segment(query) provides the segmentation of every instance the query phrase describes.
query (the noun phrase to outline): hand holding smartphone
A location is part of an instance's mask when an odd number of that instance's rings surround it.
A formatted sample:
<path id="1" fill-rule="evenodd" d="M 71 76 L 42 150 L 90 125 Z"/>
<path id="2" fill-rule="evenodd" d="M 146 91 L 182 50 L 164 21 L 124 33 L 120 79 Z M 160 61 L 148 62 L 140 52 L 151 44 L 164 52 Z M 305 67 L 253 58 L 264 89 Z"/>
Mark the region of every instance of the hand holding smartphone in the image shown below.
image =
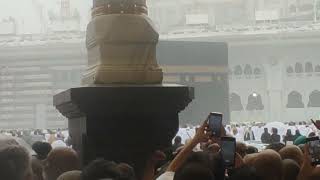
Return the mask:
<path id="1" fill-rule="evenodd" d="M 319 137 L 310 137 L 312 138 L 307 138 L 307 143 L 309 146 L 309 153 L 311 157 L 311 162 L 313 166 L 318 165 L 320 164 L 320 141 Z"/>
<path id="2" fill-rule="evenodd" d="M 221 151 L 224 163 L 224 165 L 226 168 L 230 168 L 234 167 L 235 163 L 236 153 L 236 139 L 232 137 L 221 137 Z"/>
<path id="3" fill-rule="evenodd" d="M 222 135 L 222 129 L 223 129 L 222 125 L 223 115 L 222 113 L 213 112 L 209 115 L 208 119 L 209 123 L 209 128 L 212 133 L 212 136 L 220 138 L 221 141 L 220 142 L 221 151 L 223 159 L 224 165 L 226 168 L 230 168 L 234 167 L 235 163 L 236 153 L 236 139 L 232 137 L 221 137 Z"/>
<path id="4" fill-rule="evenodd" d="M 211 112 L 208 118 L 209 120 L 209 129 L 211 130 L 212 134 L 212 136 L 216 137 L 220 137 L 221 135 L 222 121 L 223 117 L 222 113 Z"/>

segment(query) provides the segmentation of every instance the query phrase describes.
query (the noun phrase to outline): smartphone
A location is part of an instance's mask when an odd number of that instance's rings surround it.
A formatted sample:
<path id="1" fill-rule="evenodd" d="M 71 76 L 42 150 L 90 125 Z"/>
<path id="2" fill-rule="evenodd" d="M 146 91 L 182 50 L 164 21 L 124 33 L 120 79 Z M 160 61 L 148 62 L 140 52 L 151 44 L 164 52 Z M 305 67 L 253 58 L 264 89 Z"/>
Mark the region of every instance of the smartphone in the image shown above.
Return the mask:
<path id="1" fill-rule="evenodd" d="M 222 120 L 223 116 L 222 113 L 211 112 L 209 116 L 209 128 L 212 132 L 212 136 L 216 137 L 220 137 L 221 135 Z"/>
<path id="2" fill-rule="evenodd" d="M 312 138 L 307 138 L 307 143 L 309 146 L 309 153 L 311 157 L 312 165 L 319 165 L 320 163 L 320 141 L 319 137 L 310 137 Z"/>
<path id="3" fill-rule="evenodd" d="M 317 122 L 320 120 L 314 121 L 312 118 L 311 121 L 314 125 L 315 127 L 319 129 L 319 126 Z"/>
<path id="4" fill-rule="evenodd" d="M 236 151 L 236 139 L 232 137 L 221 137 L 221 151 L 224 163 L 224 165 L 226 168 L 230 168 L 234 167 L 235 163 Z"/>

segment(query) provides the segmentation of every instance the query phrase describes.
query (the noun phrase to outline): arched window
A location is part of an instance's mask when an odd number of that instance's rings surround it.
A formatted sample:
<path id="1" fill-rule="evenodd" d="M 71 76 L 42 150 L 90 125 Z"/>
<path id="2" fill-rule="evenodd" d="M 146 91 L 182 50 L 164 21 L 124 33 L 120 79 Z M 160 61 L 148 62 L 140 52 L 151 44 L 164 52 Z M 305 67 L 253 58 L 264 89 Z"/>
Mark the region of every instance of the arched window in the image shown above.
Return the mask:
<path id="1" fill-rule="evenodd" d="M 295 72 L 298 73 L 303 73 L 303 65 L 300 63 L 296 63 L 295 66 Z"/>
<path id="2" fill-rule="evenodd" d="M 241 66 L 239 65 L 237 65 L 234 70 L 234 74 L 237 75 L 242 75 L 243 71 Z"/>
<path id="3" fill-rule="evenodd" d="M 261 95 L 260 95 L 256 93 L 253 93 L 249 95 L 248 98 L 248 103 L 246 107 L 246 110 L 250 111 L 257 110 L 262 110 L 264 109 L 264 105 L 262 104 L 262 100 Z"/>
<path id="4" fill-rule="evenodd" d="M 254 74 L 257 75 L 261 75 L 261 69 L 256 67 L 255 69 L 254 67 Z"/>
<path id="5" fill-rule="evenodd" d="M 315 72 L 320 72 L 320 65 L 316 65 L 318 66 L 315 66 Z"/>
<path id="6" fill-rule="evenodd" d="M 308 108 L 309 107 L 320 107 L 320 91 L 316 90 L 312 92 L 309 96 Z"/>
<path id="7" fill-rule="evenodd" d="M 244 70 L 244 74 L 247 75 L 252 75 L 252 67 L 248 64 L 246 64 Z"/>
<path id="8" fill-rule="evenodd" d="M 290 74 L 294 72 L 293 68 L 291 67 L 293 66 L 288 66 L 286 71 L 287 71 L 288 74 Z"/>
<path id="9" fill-rule="evenodd" d="M 313 72 L 313 66 L 311 62 L 307 62 L 305 65 L 305 72 L 309 73 Z"/>
<path id="10" fill-rule="evenodd" d="M 302 101 L 302 96 L 299 92 L 295 91 L 292 91 L 288 96 L 287 108 L 304 108 L 304 103 Z"/>
<path id="11" fill-rule="evenodd" d="M 243 106 L 241 102 L 241 99 L 239 95 L 235 93 L 232 93 L 230 96 L 230 110 L 233 111 L 241 111 L 243 110 Z"/>

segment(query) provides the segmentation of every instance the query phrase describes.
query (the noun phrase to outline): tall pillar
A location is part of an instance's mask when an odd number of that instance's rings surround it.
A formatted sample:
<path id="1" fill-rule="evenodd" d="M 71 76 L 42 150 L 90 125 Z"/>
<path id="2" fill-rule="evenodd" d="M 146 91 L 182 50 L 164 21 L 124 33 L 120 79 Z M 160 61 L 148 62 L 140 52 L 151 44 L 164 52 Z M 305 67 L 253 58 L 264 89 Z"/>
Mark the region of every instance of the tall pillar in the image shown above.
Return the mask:
<path id="1" fill-rule="evenodd" d="M 282 121 L 283 103 L 283 75 L 283 68 L 282 62 L 275 59 L 274 60 L 270 60 L 271 62 L 272 63 L 267 66 L 266 65 L 267 75 L 267 85 L 269 104 L 268 102 L 269 115 L 268 120 L 271 121 L 277 121 L 281 122 Z"/>
<path id="2" fill-rule="evenodd" d="M 162 71 L 159 67 L 156 60 L 156 47 L 159 35 L 147 15 L 145 0 L 94 0 L 93 17 L 87 28 L 88 69 L 83 79 L 84 87 L 72 88 L 54 96 L 54 104 L 61 113 L 68 118 L 69 132 L 72 139 L 73 148 L 80 154 L 83 165 L 99 157 L 118 162 L 125 162 L 130 164 L 135 168 L 138 178 L 142 174 L 146 161 L 155 150 L 161 150 L 170 146 L 172 139 L 178 130 L 179 120 L 178 113 L 184 109 L 193 99 L 193 90 L 186 86 L 178 85 L 162 84 Z"/>

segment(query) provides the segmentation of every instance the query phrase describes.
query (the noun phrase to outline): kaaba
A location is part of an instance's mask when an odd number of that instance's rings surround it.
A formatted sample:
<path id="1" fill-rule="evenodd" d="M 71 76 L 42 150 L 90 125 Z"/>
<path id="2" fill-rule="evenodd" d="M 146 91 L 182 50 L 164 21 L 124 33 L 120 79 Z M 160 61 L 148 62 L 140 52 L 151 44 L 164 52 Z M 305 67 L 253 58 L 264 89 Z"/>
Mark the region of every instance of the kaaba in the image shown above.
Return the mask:
<path id="1" fill-rule="evenodd" d="M 180 79 L 178 83 L 193 87 L 194 87 L 194 99 L 184 111 L 180 113 L 180 125 L 189 124 L 198 125 L 205 118 L 206 118 L 209 112 L 222 112 L 224 116 L 224 124 L 226 124 L 230 121 L 229 100 L 229 89 L 228 66 L 228 47 L 227 43 L 221 42 L 186 41 L 181 40 L 161 40 L 158 45 L 157 50 L 157 59 L 159 64 L 163 67 L 172 67 L 172 72 L 165 72 L 164 76 L 178 76 Z"/>

